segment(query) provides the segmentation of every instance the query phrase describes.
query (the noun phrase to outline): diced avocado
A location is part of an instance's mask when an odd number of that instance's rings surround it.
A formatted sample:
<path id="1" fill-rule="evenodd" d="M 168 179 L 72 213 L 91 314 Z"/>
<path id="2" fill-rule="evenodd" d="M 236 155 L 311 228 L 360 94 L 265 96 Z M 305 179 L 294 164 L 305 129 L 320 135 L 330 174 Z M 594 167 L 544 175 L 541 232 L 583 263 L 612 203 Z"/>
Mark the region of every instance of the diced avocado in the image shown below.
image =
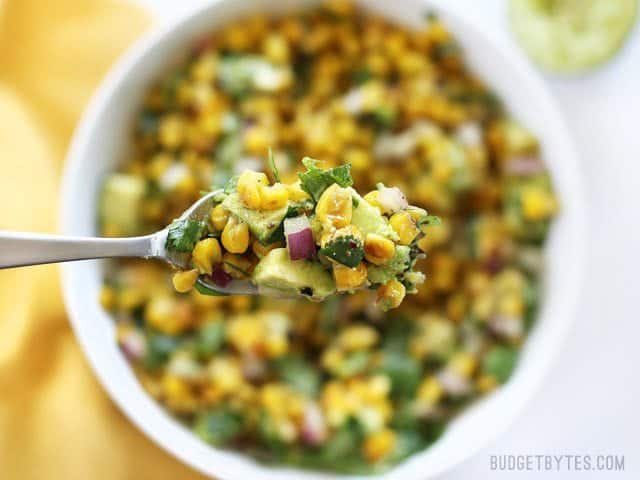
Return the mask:
<path id="1" fill-rule="evenodd" d="M 411 263 L 410 254 L 410 246 L 396 246 L 394 257 L 388 263 L 378 266 L 374 265 L 368 266 L 368 279 L 371 284 L 384 284 L 393 279 L 399 274 L 403 272 L 409 268 Z"/>
<path id="2" fill-rule="evenodd" d="M 287 248 L 278 248 L 271 251 L 260 260 L 253 272 L 253 280 L 260 288 L 275 289 L 286 295 L 303 295 L 316 300 L 321 300 L 335 292 L 335 283 L 330 273 L 319 263 L 306 260 L 290 260 Z"/>
<path id="3" fill-rule="evenodd" d="M 398 236 L 377 208 L 370 204 L 359 195 L 355 190 L 351 189 L 351 192 L 357 206 L 353 207 L 351 223 L 359 229 L 365 239 L 368 233 L 375 233 L 391 240 L 398 241 Z"/>
<path id="4" fill-rule="evenodd" d="M 244 222 L 248 224 L 249 229 L 258 240 L 263 243 L 267 243 L 272 235 L 278 228 L 286 216 L 288 208 L 287 206 L 277 210 L 262 211 L 247 209 L 242 202 L 237 191 L 227 195 L 222 204 L 225 208 L 238 217 Z"/>
<path id="5" fill-rule="evenodd" d="M 141 204 L 147 188 L 145 180 L 139 177 L 120 173 L 111 175 L 105 180 L 100 202 L 102 229 L 109 236 L 128 236 L 140 233 L 141 225 Z"/>

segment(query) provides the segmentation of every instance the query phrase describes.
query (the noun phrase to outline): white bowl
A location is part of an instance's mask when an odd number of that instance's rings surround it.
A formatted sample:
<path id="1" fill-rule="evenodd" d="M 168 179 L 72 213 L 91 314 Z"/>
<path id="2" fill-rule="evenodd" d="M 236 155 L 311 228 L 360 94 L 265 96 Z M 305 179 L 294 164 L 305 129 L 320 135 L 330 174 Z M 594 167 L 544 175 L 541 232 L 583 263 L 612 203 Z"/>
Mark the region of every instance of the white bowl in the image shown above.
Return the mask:
<path id="1" fill-rule="evenodd" d="M 536 324 L 525 345 L 517 368 L 512 378 L 503 388 L 474 405 L 453 421 L 444 434 L 433 446 L 411 458 L 384 475 L 388 479 L 423 479 L 444 472 L 472 455 L 507 428 L 539 386 L 572 322 L 585 259 L 586 206 L 583 200 L 579 167 L 567 130 L 540 78 L 510 47 L 500 44 L 465 20 L 446 1 L 393 0 L 370 0 L 361 3 L 391 19 L 412 26 L 419 24 L 427 7 L 432 7 L 451 29 L 463 46 L 470 66 L 495 89 L 513 115 L 530 128 L 541 140 L 544 157 L 551 171 L 563 210 L 554 225 L 546 249 L 547 268 L 543 303 Z M 96 235 L 97 199 L 103 177 L 123 159 L 130 144 L 133 119 L 146 88 L 187 51 L 192 41 L 206 32 L 255 10 L 274 12 L 317 3 L 307 0 L 276 2 L 265 0 L 215 0 L 140 41 L 110 73 L 91 102 L 77 131 L 67 161 L 63 184 L 62 225 L 64 234 Z M 324 479 L 341 477 L 330 474 L 264 466 L 243 455 L 209 447 L 173 419 L 144 392 L 116 345 L 113 322 L 97 302 L 104 265 L 94 260 L 64 265 L 62 278 L 66 303 L 76 335 L 98 378 L 114 400 L 133 422 L 155 442 L 193 468 L 217 478 L 284 479 Z"/>

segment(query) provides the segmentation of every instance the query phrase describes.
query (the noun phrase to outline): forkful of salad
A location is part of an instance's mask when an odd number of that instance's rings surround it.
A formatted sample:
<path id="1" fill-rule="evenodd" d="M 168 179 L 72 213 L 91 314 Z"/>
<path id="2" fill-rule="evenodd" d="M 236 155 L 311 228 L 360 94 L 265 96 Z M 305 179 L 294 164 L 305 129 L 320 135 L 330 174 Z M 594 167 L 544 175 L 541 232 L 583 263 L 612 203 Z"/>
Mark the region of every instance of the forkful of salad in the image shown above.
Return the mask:
<path id="1" fill-rule="evenodd" d="M 415 262 L 422 254 L 415 244 L 438 219 L 420 208 L 409 205 L 403 193 L 397 188 L 378 184 L 377 189 L 362 196 L 354 189 L 349 164 L 326 169 L 320 168 L 320 162 L 307 157 L 301 161 L 306 169 L 293 184 L 282 184 L 271 155 L 269 162 L 274 183 L 265 173 L 247 170 L 229 180 L 225 187 L 207 193 L 166 228 L 150 235 L 118 239 L 65 237 L 0 231 L 0 268 L 87 259 L 115 257 L 138 257 L 163 259 L 174 267 L 173 284 L 177 292 L 187 292 L 194 288 L 204 295 L 257 295 L 290 298 L 299 297 L 320 301 L 331 295 L 348 293 L 363 289 L 376 289 L 379 307 L 385 311 L 399 306 L 406 294 L 415 293 L 417 286 L 424 281 L 424 273 L 414 270 Z"/>

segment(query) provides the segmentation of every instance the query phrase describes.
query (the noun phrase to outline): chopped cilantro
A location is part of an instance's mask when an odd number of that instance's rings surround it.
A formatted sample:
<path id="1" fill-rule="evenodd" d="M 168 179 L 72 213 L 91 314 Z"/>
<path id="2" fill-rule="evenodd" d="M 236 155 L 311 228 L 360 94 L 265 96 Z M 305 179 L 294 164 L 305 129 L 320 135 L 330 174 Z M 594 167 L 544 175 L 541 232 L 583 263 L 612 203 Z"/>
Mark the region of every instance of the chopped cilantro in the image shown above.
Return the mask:
<path id="1" fill-rule="evenodd" d="M 347 164 L 325 170 L 318 168 L 318 161 L 308 157 L 304 157 L 302 161 L 303 165 L 307 168 L 307 171 L 298 174 L 301 182 L 301 187 L 317 202 L 326 188 L 335 183 L 342 187 L 347 187 L 353 185 L 353 180 L 350 172 L 351 166 Z"/>
<path id="2" fill-rule="evenodd" d="M 167 250 L 182 252 L 191 252 L 203 234 L 205 227 L 205 223 L 186 219 L 182 220 L 176 220 L 169 227 L 166 245 Z"/>
<path id="3" fill-rule="evenodd" d="M 274 158 L 273 152 L 271 148 L 269 148 L 268 151 L 268 164 L 274 178 L 276 182 L 281 182 L 281 181 L 277 167 L 275 163 Z"/>

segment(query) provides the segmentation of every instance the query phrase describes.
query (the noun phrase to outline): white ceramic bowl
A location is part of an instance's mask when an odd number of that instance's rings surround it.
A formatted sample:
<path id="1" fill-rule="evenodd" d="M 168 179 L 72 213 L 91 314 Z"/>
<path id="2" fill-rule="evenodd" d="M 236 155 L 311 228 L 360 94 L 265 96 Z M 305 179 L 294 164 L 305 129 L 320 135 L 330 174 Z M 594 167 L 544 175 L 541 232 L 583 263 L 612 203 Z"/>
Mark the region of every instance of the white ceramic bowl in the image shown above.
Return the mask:
<path id="1" fill-rule="evenodd" d="M 537 322 L 524 347 L 519 364 L 511 380 L 500 390 L 472 406 L 456 419 L 437 443 L 384 475 L 388 479 L 428 478 L 443 472 L 469 457 L 507 428 L 540 384 L 573 319 L 585 255 L 586 208 L 582 194 L 578 163 L 563 121 L 538 75 L 508 46 L 500 44 L 465 20 L 446 1 L 393 0 L 369 0 L 361 4 L 410 27 L 421 22 L 427 6 L 433 8 L 452 30 L 463 46 L 470 66 L 495 89 L 513 115 L 526 125 L 541 139 L 544 158 L 549 165 L 563 209 L 553 228 L 546 250 L 548 268 L 545 279 L 544 300 Z M 273 12 L 316 3 L 308 0 L 273 1 L 265 0 L 215 0 L 141 40 L 110 73 L 93 99 L 77 131 L 67 160 L 63 188 L 62 223 L 64 234 L 96 235 L 97 201 L 103 177 L 123 159 L 130 144 L 133 119 L 148 86 L 187 51 L 192 41 L 201 35 L 249 12 L 262 11 Z M 96 374 L 113 399 L 135 424 L 153 440 L 187 464 L 204 473 L 218 478 L 285 479 L 323 479 L 339 477 L 335 475 L 263 466 L 242 455 L 213 448 L 205 444 L 169 416 L 143 391 L 116 345 L 112 320 L 101 308 L 97 300 L 102 276 L 102 263 L 94 261 L 66 264 L 63 269 L 63 284 L 66 303 L 76 335 Z"/>

